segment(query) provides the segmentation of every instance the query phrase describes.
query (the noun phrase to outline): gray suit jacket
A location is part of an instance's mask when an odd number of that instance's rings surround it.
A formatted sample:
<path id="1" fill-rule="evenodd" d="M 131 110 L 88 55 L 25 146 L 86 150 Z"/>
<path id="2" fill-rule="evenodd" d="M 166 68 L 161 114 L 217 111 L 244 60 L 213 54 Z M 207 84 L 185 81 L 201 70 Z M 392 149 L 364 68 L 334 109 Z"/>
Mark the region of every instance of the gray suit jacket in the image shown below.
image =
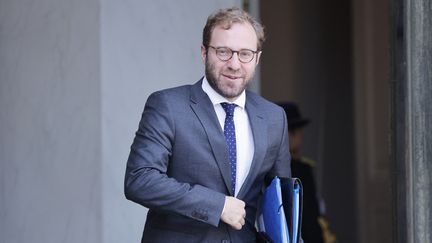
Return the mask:
<path id="1" fill-rule="evenodd" d="M 250 171 L 237 197 L 246 203 L 246 223 L 242 230 L 238 231 L 221 221 L 220 217 L 224 206 L 225 195 L 233 195 L 230 186 L 230 169 L 226 141 L 212 104 L 206 93 L 201 88 L 202 81 L 193 84 L 156 92 L 149 96 L 128 158 L 125 180 L 125 194 L 128 199 L 149 208 L 142 242 L 255 242 L 255 220 L 257 204 L 265 180 L 275 176 L 290 177 L 290 156 L 288 150 L 287 123 L 284 111 L 279 107 L 255 94 L 247 91 L 246 98 L 246 108 L 249 118 L 254 139 L 255 151 Z"/>

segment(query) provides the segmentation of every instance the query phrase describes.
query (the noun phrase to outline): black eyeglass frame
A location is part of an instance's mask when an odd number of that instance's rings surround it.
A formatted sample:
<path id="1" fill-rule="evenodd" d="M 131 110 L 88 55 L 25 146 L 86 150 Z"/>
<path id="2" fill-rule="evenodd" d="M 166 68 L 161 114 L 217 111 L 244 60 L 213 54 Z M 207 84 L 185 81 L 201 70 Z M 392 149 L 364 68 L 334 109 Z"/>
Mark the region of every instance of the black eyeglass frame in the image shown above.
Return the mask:
<path id="1" fill-rule="evenodd" d="M 216 47 L 209 45 L 208 44 L 207 50 L 207 52 L 209 48 L 213 48 L 216 52 L 216 56 L 217 56 L 219 60 L 224 61 L 228 61 L 233 57 L 234 53 L 237 53 L 237 57 L 240 62 L 243 63 L 249 63 L 254 59 L 255 55 L 262 51 L 259 50 L 255 51 L 248 49 L 243 49 L 236 51 L 232 50 L 231 48 L 225 47 Z M 241 51 L 249 51 L 253 53 L 252 58 L 248 61 L 241 60 L 240 55 L 239 55 Z M 231 55 L 227 59 L 223 59 L 218 55 L 218 51 L 222 49 L 225 49 L 230 51 Z"/>

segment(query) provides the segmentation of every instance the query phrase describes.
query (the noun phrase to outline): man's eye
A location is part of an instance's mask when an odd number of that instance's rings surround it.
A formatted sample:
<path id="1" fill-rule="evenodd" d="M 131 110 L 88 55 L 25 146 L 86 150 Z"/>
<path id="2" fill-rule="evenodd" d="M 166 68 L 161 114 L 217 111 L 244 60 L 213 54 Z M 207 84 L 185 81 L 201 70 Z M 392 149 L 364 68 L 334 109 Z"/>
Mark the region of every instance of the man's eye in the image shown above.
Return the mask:
<path id="1" fill-rule="evenodd" d="M 225 55 L 223 56 L 229 55 L 229 50 L 225 49 L 219 49 L 218 52 L 220 55 Z"/>
<path id="2" fill-rule="evenodd" d="M 240 56 L 241 56 L 245 58 L 251 57 L 252 56 L 252 52 L 246 51 L 242 51 L 240 52 Z"/>

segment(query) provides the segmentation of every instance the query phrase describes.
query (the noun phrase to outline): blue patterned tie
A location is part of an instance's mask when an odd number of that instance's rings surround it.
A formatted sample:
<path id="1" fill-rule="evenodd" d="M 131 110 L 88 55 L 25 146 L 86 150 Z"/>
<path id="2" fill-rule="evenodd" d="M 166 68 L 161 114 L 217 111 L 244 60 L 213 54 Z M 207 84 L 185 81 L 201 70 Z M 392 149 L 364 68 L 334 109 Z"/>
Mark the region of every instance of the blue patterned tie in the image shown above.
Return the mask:
<path id="1" fill-rule="evenodd" d="M 224 102 L 220 104 L 222 105 L 222 106 L 225 111 L 226 115 L 224 127 L 224 133 L 228 147 L 230 165 L 231 169 L 231 187 L 233 195 L 235 195 L 236 177 L 236 142 L 235 127 L 233 118 L 234 114 L 234 110 L 236 106 L 236 104 L 232 104 Z"/>

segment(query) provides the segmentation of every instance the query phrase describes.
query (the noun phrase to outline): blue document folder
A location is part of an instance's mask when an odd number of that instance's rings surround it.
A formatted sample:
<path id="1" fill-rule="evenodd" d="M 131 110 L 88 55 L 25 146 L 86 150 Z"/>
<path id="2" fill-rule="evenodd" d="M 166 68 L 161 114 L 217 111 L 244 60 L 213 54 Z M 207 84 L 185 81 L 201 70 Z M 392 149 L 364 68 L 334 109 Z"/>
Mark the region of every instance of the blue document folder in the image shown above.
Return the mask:
<path id="1" fill-rule="evenodd" d="M 290 179 L 282 179 L 281 182 L 282 197 L 283 205 L 287 218 L 288 229 L 293 243 L 298 243 L 299 241 L 301 229 L 302 202 L 302 188 L 300 180 L 297 178 L 292 178 Z"/>
<path id="2" fill-rule="evenodd" d="M 302 198 L 302 189 L 300 180 L 296 178 L 286 179 L 280 179 L 276 176 L 264 192 L 258 210 L 257 220 L 258 232 L 262 234 L 269 242 L 276 243 L 298 243 L 301 235 Z"/>

